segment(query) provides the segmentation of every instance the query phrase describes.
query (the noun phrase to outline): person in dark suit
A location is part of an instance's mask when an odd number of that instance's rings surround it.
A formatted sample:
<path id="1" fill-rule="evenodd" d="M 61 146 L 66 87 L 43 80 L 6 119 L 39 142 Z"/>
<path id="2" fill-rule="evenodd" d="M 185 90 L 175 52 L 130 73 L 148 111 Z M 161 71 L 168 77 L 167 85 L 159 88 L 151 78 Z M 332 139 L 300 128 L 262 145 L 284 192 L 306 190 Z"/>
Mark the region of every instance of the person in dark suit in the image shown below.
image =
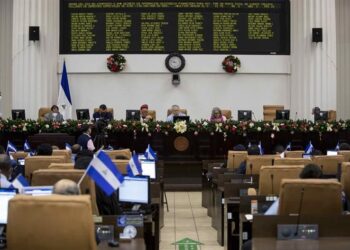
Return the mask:
<path id="1" fill-rule="evenodd" d="M 46 114 L 45 113 L 44 120 L 47 121 L 55 121 L 62 122 L 64 120 L 63 116 L 59 111 L 59 109 L 57 105 L 53 105 L 51 108 L 51 112 L 50 112 Z"/>
<path id="2" fill-rule="evenodd" d="M 82 150 L 86 150 L 87 149 L 94 152 L 95 148 L 94 144 L 91 138 L 91 128 L 89 125 L 85 124 L 81 127 L 81 130 L 82 134 L 78 137 L 77 144 L 79 144 L 81 146 Z"/>
<path id="3" fill-rule="evenodd" d="M 99 107 L 99 110 L 93 114 L 93 117 L 94 121 L 102 120 L 107 121 L 109 121 L 113 119 L 112 113 L 107 111 L 107 106 L 105 104 L 101 104 Z"/>

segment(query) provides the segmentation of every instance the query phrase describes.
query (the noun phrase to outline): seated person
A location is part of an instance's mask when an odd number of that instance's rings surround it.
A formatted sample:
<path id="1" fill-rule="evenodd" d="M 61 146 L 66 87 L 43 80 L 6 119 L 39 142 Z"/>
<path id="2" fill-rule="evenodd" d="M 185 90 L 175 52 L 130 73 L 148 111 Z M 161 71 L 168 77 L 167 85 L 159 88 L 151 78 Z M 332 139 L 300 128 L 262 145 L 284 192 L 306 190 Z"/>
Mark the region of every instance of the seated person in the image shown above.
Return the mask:
<path id="1" fill-rule="evenodd" d="M 186 116 L 186 114 L 185 114 L 181 112 L 180 113 L 180 109 L 179 105 L 172 105 L 171 110 L 171 114 L 167 117 L 166 122 L 173 122 L 174 115 L 175 116 Z"/>
<path id="2" fill-rule="evenodd" d="M 105 121 L 109 121 L 113 119 L 112 113 L 111 112 L 107 112 L 107 106 L 105 104 L 101 104 L 99 107 L 99 110 L 93 114 L 93 118 L 95 122 L 96 121 L 100 119 L 104 120 Z"/>
<path id="3" fill-rule="evenodd" d="M 53 149 L 51 145 L 47 143 L 42 143 L 44 144 L 40 144 L 37 148 L 37 155 L 40 156 L 51 156 L 53 151 Z"/>
<path id="4" fill-rule="evenodd" d="M 53 194 L 68 195 L 78 195 L 80 194 L 80 190 L 78 186 L 74 181 L 66 179 L 62 179 L 55 183 L 53 187 Z"/>
<path id="5" fill-rule="evenodd" d="M 143 104 L 140 108 L 140 121 L 143 122 L 148 122 L 153 120 L 152 116 L 148 114 L 148 106 L 147 104 Z"/>
<path id="6" fill-rule="evenodd" d="M 246 147 L 245 146 L 241 144 L 238 144 L 234 146 L 233 149 L 235 151 L 246 151 Z"/>
<path id="7" fill-rule="evenodd" d="M 342 151 L 349 151 L 350 149 L 350 145 L 347 143 L 341 143 L 339 146 L 339 150 Z"/>
<path id="8" fill-rule="evenodd" d="M 260 155 L 260 150 L 258 145 L 254 144 L 249 147 L 248 147 L 247 151 L 248 155 Z M 242 175 L 246 174 L 246 161 L 243 161 L 239 166 L 237 170 L 236 169 L 237 174 L 244 174 Z"/>
<path id="9" fill-rule="evenodd" d="M 44 120 L 47 121 L 55 121 L 62 122 L 64 120 L 63 116 L 59 111 L 59 109 L 57 105 L 53 105 L 51 108 L 51 112 L 50 112 L 46 114 L 45 113 Z"/>
<path id="10" fill-rule="evenodd" d="M 211 122 L 224 122 L 228 119 L 223 115 L 222 116 L 222 112 L 220 108 L 216 107 L 215 106 L 212 110 L 212 111 L 210 119 Z"/>
<path id="11" fill-rule="evenodd" d="M 94 144 L 91 138 L 91 128 L 88 124 L 84 124 L 81 128 L 81 130 L 82 134 L 78 137 L 77 144 L 79 144 L 80 145 L 82 150 L 86 150 L 87 149 L 94 152 L 95 148 Z"/>
<path id="12" fill-rule="evenodd" d="M 11 174 L 12 170 L 11 161 L 9 156 L 5 154 L 1 154 L 0 157 L 0 187 L 4 188 L 8 188 L 10 187 L 12 183 L 8 180 L 11 178 Z"/>
<path id="13" fill-rule="evenodd" d="M 72 144 L 71 151 L 71 159 L 74 164 L 75 160 L 75 159 L 77 155 L 81 150 L 81 146 L 78 144 L 74 144 L 73 146 Z"/>

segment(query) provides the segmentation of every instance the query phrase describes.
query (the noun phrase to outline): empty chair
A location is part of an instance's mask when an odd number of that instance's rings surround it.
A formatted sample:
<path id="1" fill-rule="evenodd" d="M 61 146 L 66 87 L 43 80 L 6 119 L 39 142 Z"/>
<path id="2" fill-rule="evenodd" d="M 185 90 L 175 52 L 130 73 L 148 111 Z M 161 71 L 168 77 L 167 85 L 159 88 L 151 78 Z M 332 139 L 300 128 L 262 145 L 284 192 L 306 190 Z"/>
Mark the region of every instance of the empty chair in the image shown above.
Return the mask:
<path id="1" fill-rule="evenodd" d="M 48 169 L 74 169 L 74 163 L 51 163 L 48 167 Z"/>
<path id="2" fill-rule="evenodd" d="M 301 150 L 297 150 L 295 151 L 285 151 L 285 157 L 288 158 L 302 158 L 304 153 L 305 153 L 305 152 Z"/>
<path id="3" fill-rule="evenodd" d="M 344 162 L 350 162 L 350 150 L 340 150 L 339 152 L 338 150 L 338 155 L 343 155 L 344 157 Z"/>
<path id="4" fill-rule="evenodd" d="M 282 179 L 298 179 L 300 174 L 302 171 L 304 167 L 303 165 L 290 165 L 288 166 L 262 166 L 260 170 L 259 179 L 259 195 L 273 195 L 278 196 L 280 191 L 280 186 Z"/>
<path id="5" fill-rule="evenodd" d="M 91 211 L 91 205 L 89 197 L 80 195 L 74 196 L 55 195 L 43 196 L 32 196 L 18 195 L 9 201 L 9 208 L 7 230 L 7 241 L 8 249 L 34 249 L 38 250 L 51 249 L 64 249 L 71 250 L 75 249 L 96 250 L 95 228 Z"/>
<path id="6" fill-rule="evenodd" d="M 283 215 L 298 214 L 305 215 L 320 216 L 341 215 L 342 211 L 342 199 L 341 197 L 342 187 L 340 183 L 334 180 L 316 179 L 284 179 L 281 183 L 280 192 L 279 207 L 278 214 Z"/>
<path id="7" fill-rule="evenodd" d="M 125 158 L 130 159 L 132 156 L 132 154 L 129 148 L 125 149 L 117 150 L 111 150 L 107 151 L 109 150 L 103 151 L 108 155 L 109 155 L 111 159 L 115 159 L 118 156 L 127 157 Z"/>
<path id="8" fill-rule="evenodd" d="M 304 166 L 308 164 L 312 163 L 312 161 L 311 159 L 297 158 L 276 158 L 274 162 L 274 165 L 304 165 Z"/>
<path id="9" fill-rule="evenodd" d="M 72 162 L 71 155 L 71 151 L 69 150 L 62 149 L 64 150 L 53 150 L 52 155 L 57 156 L 64 156 L 65 158 L 66 163 L 70 163 Z"/>
<path id="10" fill-rule="evenodd" d="M 350 197 L 350 162 L 344 162 L 343 161 L 342 166 L 341 183 L 343 187 L 343 189 L 345 193 L 348 198 Z"/>
<path id="11" fill-rule="evenodd" d="M 335 175 L 338 173 L 338 169 L 340 166 L 343 161 L 344 163 L 344 157 L 343 155 L 331 156 L 326 156 L 322 155 L 324 156 L 314 156 L 313 158 L 313 162 L 321 167 L 323 174 L 328 175 Z"/>
<path id="12" fill-rule="evenodd" d="M 151 116 L 153 121 L 156 121 L 156 111 L 154 110 L 148 110 L 148 115 L 150 115 Z"/>
<path id="13" fill-rule="evenodd" d="M 232 114 L 231 110 L 227 109 L 221 109 L 222 115 L 226 117 L 227 120 L 232 118 Z"/>
<path id="14" fill-rule="evenodd" d="M 123 174 L 127 174 L 127 168 L 126 168 L 129 162 L 129 160 L 116 160 L 114 159 L 112 160 L 113 162 L 116 166 L 119 171 Z"/>
<path id="15" fill-rule="evenodd" d="M 64 163 L 67 161 L 66 160 L 65 156 L 34 156 L 30 157 L 26 157 L 25 166 L 25 176 L 30 182 L 31 176 L 31 175 L 35 170 L 42 169 L 47 169 L 50 164 L 53 163 Z"/>
<path id="16" fill-rule="evenodd" d="M 263 108 L 264 121 L 274 121 L 276 117 L 276 110 L 284 110 L 284 106 L 282 105 L 264 105 Z"/>
<path id="17" fill-rule="evenodd" d="M 40 109 L 39 107 L 38 114 L 38 120 L 44 121 L 45 120 L 45 116 L 46 114 L 51 112 L 51 107 L 41 107 Z"/>
<path id="18" fill-rule="evenodd" d="M 228 151 L 227 162 L 227 168 L 238 168 L 241 163 L 241 162 L 245 161 L 248 155 L 247 151 L 234 151 L 230 150 Z"/>
<path id="19" fill-rule="evenodd" d="M 246 170 L 246 174 L 249 175 L 254 174 L 252 175 L 257 175 L 261 172 L 260 171 L 261 166 L 269 166 L 274 165 L 273 163 L 276 156 L 277 155 L 263 155 L 259 156 L 253 155 L 248 155 L 247 158 Z"/>
<path id="20" fill-rule="evenodd" d="M 33 175 L 31 183 L 32 186 L 52 186 L 58 181 L 62 179 L 68 179 L 78 183 L 81 178 L 84 174 L 85 170 L 69 169 L 41 169 L 33 172 Z M 96 200 L 96 196 L 95 185 L 91 178 L 86 175 L 80 185 L 81 194 L 89 194 L 91 198 L 92 210 L 95 215 L 99 215 Z"/>

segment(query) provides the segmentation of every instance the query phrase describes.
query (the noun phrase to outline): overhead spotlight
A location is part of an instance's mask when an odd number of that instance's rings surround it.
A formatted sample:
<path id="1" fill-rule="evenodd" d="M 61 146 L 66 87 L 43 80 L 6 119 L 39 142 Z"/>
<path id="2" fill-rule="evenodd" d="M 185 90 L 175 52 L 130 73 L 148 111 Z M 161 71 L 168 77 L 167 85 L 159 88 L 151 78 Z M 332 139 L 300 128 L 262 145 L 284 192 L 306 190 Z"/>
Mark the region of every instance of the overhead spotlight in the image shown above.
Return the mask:
<path id="1" fill-rule="evenodd" d="M 180 83 L 180 78 L 179 74 L 173 74 L 172 79 L 172 83 L 174 86 L 178 86 Z"/>

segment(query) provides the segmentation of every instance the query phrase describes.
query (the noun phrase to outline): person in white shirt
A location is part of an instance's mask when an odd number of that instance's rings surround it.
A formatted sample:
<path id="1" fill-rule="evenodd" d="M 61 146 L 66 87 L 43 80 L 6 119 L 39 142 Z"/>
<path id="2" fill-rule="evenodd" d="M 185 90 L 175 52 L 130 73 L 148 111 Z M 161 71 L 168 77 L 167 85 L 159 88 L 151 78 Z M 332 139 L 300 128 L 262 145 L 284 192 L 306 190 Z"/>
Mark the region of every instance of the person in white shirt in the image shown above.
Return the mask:
<path id="1" fill-rule="evenodd" d="M 5 154 L 1 154 L 0 157 L 0 188 L 9 188 L 11 185 L 11 181 L 10 183 L 8 179 L 11 177 L 12 170 L 11 161 L 9 156 Z"/>
<path id="2" fill-rule="evenodd" d="M 167 117 L 166 122 L 173 122 L 174 116 L 186 116 L 186 114 L 182 113 L 180 110 L 180 109 L 179 105 L 175 105 L 177 104 L 173 105 L 172 104 L 171 110 L 171 114 Z"/>

